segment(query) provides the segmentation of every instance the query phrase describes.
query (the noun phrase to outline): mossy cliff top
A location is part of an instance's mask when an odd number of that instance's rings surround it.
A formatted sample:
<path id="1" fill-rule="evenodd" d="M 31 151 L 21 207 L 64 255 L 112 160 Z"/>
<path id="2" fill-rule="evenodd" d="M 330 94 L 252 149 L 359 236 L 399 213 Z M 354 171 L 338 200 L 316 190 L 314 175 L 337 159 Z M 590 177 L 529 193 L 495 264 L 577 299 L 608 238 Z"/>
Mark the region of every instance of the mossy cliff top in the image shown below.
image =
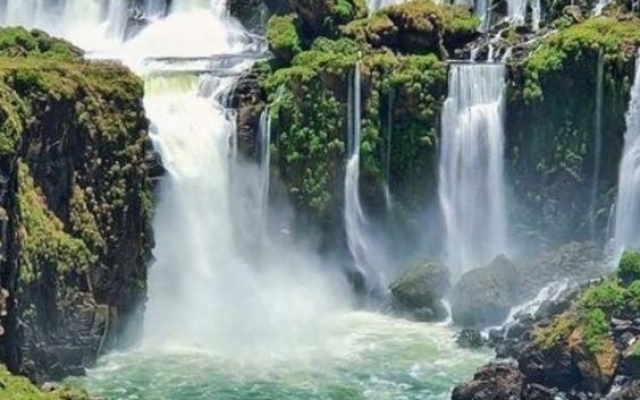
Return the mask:
<path id="1" fill-rule="evenodd" d="M 477 36 L 477 30 L 480 25 L 480 20 L 467 8 L 450 5 L 439 5 L 427 0 L 418 0 L 391 6 L 378 11 L 367 18 L 354 21 L 342 28 L 343 35 L 377 47 L 383 46 L 411 53 L 424 53 L 433 52 L 440 53 L 444 58 L 448 54 L 447 50 L 462 46 Z"/>
<path id="2" fill-rule="evenodd" d="M 583 71 L 594 66 L 594 62 L 601 54 L 611 73 L 619 72 L 635 60 L 636 50 L 640 44 L 640 20 L 636 19 L 619 20 L 615 18 L 606 17 L 590 18 L 584 22 L 568 27 L 539 40 L 534 51 L 524 61 L 523 65 L 526 82 L 524 86 L 523 97 L 530 101 L 540 99 L 544 94 L 543 90 L 544 82 L 548 75 L 559 74 L 565 75 L 566 69 L 573 65 L 582 67 Z"/>
<path id="3" fill-rule="evenodd" d="M 12 371 L 22 373 L 38 381 L 62 378 L 71 373 L 80 373 L 103 351 L 113 346 L 127 319 L 137 314 L 146 297 L 146 266 L 152 243 L 150 223 L 153 204 L 149 179 L 151 147 L 142 101 L 143 85 L 139 78 L 119 64 L 82 60 L 80 51 L 66 42 L 52 38 L 41 32 L 15 28 L 0 29 L 0 167 L 3 195 L 0 199 L 0 216 L 6 228 L 1 239 L 0 286 L 8 291 L 8 314 L 0 320 L 10 339 L 0 342 L 0 358 Z"/>

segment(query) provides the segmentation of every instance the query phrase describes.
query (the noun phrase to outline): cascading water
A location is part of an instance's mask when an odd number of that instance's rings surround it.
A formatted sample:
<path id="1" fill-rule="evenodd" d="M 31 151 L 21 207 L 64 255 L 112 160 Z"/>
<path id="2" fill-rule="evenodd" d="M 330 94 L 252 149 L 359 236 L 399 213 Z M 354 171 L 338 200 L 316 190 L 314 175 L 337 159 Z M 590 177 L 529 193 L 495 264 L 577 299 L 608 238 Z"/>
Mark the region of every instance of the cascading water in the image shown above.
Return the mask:
<path id="1" fill-rule="evenodd" d="M 348 248 L 353 258 L 355 267 L 363 279 L 367 292 L 379 290 L 381 286 L 380 278 L 372 260 L 374 251 L 371 241 L 370 232 L 370 227 L 361 204 L 359 190 L 360 162 L 361 130 L 361 76 L 360 65 L 358 61 L 353 76 L 353 84 L 349 88 L 349 118 L 350 134 L 348 140 L 348 150 L 349 158 L 346 169 L 345 180 L 345 204 L 344 217 Z"/>
<path id="2" fill-rule="evenodd" d="M 527 7 L 531 7 L 531 26 L 534 31 L 538 30 L 540 26 L 541 16 L 541 0 L 508 0 L 507 5 L 507 17 L 513 24 L 522 25 L 526 24 L 527 11 Z"/>
<path id="3" fill-rule="evenodd" d="M 370 13 L 374 12 L 382 8 L 392 5 L 396 4 L 400 4 L 408 0 L 368 0 L 368 8 Z"/>
<path id="4" fill-rule="evenodd" d="M 636 71 L 634 83 L 631 92 L 631 98 L 626 117 L 626 128 L 624 148 L 620 167 L 615 219 L 615 233 L 614 240 L 616 252 L 620 254 L 627 248 L 640 249 L 640 230 L 637 223 L 640 219 L 640 53 L 636 65 Z"/>
<path id="5" fill-rule="evenodd" d="M 594 119 L 595 126 L 594 135 L 594 165 L 592 177 L 591 197 L 590 199 L 589 216 L 590 236 L 592 240 L 596 240 L 598 235 L 597 230 L 596 219 L 600 174 L 602 146 L 602 107 L 603 103 L 604 53 L 601 48 L 598 58 L 596 82 L 596 96 L 595 103 L 596 103 Z"/>
<path id="6" fill-rule="evenodd" d="M 260 178 L 260 182 L 259 186 L 261 190 L 260 197 L 260 214 L 259 220 L 260 237 L 266 232 L 268 217 L 270 181 L 270 151 L 271 129 L 271 118 L 268 107 L 263 112 L 260 118 L 259 131 L 259 146 Z M 262 237 L 259 241 L 262 242 Z"/>
<path id="7" fill-rule="evenodd" d="M 503 130 L 503 94 L 505 82 L 505 66 L 501 64 L 456 64 L 450 64 L 449 96 L 445 102 L 442 120 L 442 142 L 439 171 L 440 175 L 439 198 L 446 229 L 445 259 L 454 276 L 459 276 L 463 273 L 485 262 L 506 250 L 507 219 L 503 170 L 504 139 Z"/>
<path id="8" fill-rule="evenodd" d="M 118 43 L 124 39 L 129 16 L 129 9 L 128 0 L 111 0 L 107 1 L 95 0 L 65 0 L 57 1 L 35 0 L 6 0 L 5 11 L 0 18 L 0 23 L 5 26 L 19 25 L 31 28 L 38 28 L 63 37 L 86 49 L 97 47 L 104 47 L 108 43 Z"/>
<path id="9" fill-rule="evenodd" d="M 256 217 L 273 211 L 274 204 L 267 204 L 269 115 L 264 114 L 260 165 L 245 162 L 236 146 L 235 117 L 227 98 L 239 74 L 250 66 L 261 47 L 237 22 L 226 17 L 225 1 L 174 0 L 168 16 L 165 1 L 145 0 L 142 15 L 153 16 L 137 35 L 123 43 L 107 27 L 126 26 L 123 12 L 107 16 L 102 8 L 72 14 L 70 4 L 92 7 L 100 1 L 9 1 L 13 13 L 0 16 L 4 24 L 24 23 L 53 31 L 92 51 L 91 57 L 120 58 L 145 79 L 145 107 L 152 122 L 152 138 L 168 172 L 159 189 L 154 224 L 156 238 L 155 261 L 151 268 L 143 347 L 135 351 L 107 356 L 84 378 L 71 381 L 108 400 L 135 398 L 142 400 L 185 400 L 274 398 L 324 399 L 375 394 L 381 398 L 444 398 L 455 383 L 470 375 L 489 355 L 456 348 L 447 327 L 413 323 L 369 312 L 354 312 L 348 308 L 349 293 L 340 270 L 318 256 L 297 238 L 265 236 L 259 254 L 247 257 L 257 249 L 239 233 L 256 226 Z M 356 229 L 362 229 L 362 215 L 357 191 L 359 118 L 354 118 L 353 159 L 347 175 L 351 204 L 349 214 L 356 217 Z M 353 115 L 360 115 L 359 90 L 353 90 Z M 34 10 L 49 10 L 52 14 L 36 14 Z"/>

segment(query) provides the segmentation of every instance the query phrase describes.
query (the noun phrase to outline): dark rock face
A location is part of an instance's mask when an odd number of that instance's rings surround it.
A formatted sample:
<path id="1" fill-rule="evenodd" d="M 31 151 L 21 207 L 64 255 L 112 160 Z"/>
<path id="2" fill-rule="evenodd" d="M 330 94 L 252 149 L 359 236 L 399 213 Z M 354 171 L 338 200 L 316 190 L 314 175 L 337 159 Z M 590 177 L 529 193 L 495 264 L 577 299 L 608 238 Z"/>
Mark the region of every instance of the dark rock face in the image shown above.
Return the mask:
<path id="1" fill-rule="evenodd" d="M 542 288 L 550 283 L 567 278 L 574 282 L 582 283 L 601 276 L 605 274 L 605 265 L 601 249 L 593 242 L 571 242 L 556 249 L 545 253 L 542 257 L 526 268 L 521 269 L 520 275 L 521 279 L 520 292 L 521 298 L 526 299 L 534 297 Z"/>
<path id="2" fill-rule="evenodd" d="M 417 265 L 397 280 L 390 286 L 397 308 L 410 314 L 419 321 L 433 321 L 445 319 L 447 315 L 441 300 L 449 288 L 449 274 L 447 269 L 443 266 L 439 264 L 429 262 L 425 262 Z"/>
<path id="3" fill-rule="evenodd" d="M 454 390 L 452 396 L 452 400 L 520 400 L 524 384 L 524 375 L 520 372 L 516 366 L 509 364 L 491 364 L 484 367 L 478 372 L 474 376 L 472 381 L 458 386 Z"/>
<path id="4" fill-rule="evenodd" d="M 102 351 L 128 344 L 123 329 L 128 321 L 141 321 L 142 308 L 146 299 L 146 267 L 153 241 L 150 226 L 152 203 L 149 161 L 153 159 L 142 102 L 142 82 L 123 67 L 113 64 L 88 63 L 70 55 L 62 60 L 59 55 L 55 68 L 40 68 L 16 58 L 15 69 L 0 77 L 0 110 L 11 118 L 0 120 L 3 134 L 0 155 L 0 286 L 6 290 L 0 320 L 6 333 L 0 338 L 0 360 L 13 372 L 24 374 L 39 382 L 60 379 L 70 374 L 81 374 Z M 20 103 L 6 102 L 7 98 L 20 99 Z M 130 325 L 132 333 L 140 330 Z"/>
<path id="5" fill-rule="evenodd" d="M 475 269 L 463 275 L 460 280 L 451 291 L 452 305 L 452 315 L 454 322 L 466 327 L 483 327 L 500 324 L 506 319 L 512 306 L 517 303 L 518 295 L 518 288 L 519 278 L 516 266 L 504 256 L 499 256 L 487 266 Z"/>

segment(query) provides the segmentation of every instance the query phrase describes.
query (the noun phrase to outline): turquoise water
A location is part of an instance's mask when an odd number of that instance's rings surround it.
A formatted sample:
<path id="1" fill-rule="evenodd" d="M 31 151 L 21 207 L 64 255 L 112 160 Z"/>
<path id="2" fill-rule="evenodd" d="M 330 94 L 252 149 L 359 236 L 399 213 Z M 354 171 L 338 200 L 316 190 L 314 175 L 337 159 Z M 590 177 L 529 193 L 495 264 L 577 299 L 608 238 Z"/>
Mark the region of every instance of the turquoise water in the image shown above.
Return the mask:
<path id="1" fill-rule="evenodd" d="M 245 348 L 232 350 L 197 347 L 184 347 L 144 348 L 125 354 L 114 354 L 103 358 L 95 369 L 89 371 L 87 376 L 71 382 L 107 400 L 219 400 L 228 399 L 257 400 L 374 399 L 447 400 L 454 385 L 470 377 L 479 366 L 488 360 L 489 353 L 457 349 L 452 339 L 453 331 L 446 326 L 414 323 L 374 313 L 360 312 L 345 312 L 319 321 L 314 334 L 275 345 L 270 341 L 269 346 L 247 343 Z"/>

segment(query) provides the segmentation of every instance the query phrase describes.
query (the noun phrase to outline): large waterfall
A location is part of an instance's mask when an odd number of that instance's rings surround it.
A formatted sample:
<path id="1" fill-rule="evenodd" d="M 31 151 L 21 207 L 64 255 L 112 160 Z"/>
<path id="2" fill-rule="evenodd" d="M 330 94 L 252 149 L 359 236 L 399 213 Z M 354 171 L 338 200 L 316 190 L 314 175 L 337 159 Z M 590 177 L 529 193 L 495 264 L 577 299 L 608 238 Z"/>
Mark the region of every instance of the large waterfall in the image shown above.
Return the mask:
<path id="1" fill-rule="evenodd" d="M 285 222 L 279 221 L 277 231 L 270 230 L 266 220 L 291 213 L 286 202 L 269 199 L 271 121 L 268 110 L 263 113 L 256 158 L 247 161 L 238 147 L 234 110 L 229 109 L 229 96 L 240 75 L 262 54 L 264 45 L 227 15 L 224 0 L 174 0 L 168 13 L 166 0 L 136 1 L 143 9 L 128 9 L 126 0 L 8 0 L 1 21 L 5 25 L 21 24 L 51 30 L 90 51 L 88 56 L 122 60 L 145 79 L 145 107 L 151 122 L 151 136 L 168 172 L 158 187 L 154 227 L 156 237 L 155 260 L 149 267 L 149 298 L 146 309 L 144 342 L 139 350 L 105 356 L 77 383 L 104 399 L 187 400 L 268 398 L 289 399 L 320 399 L 375 395 L 381 398 L 418 398 L 447 396 L 452 385 L 473 373 L 488 355 L 456 348 L 449 327 L 420 324 L 375 313 L 352 311 L 350 293 L 339 264 L 319 257 L 313 237 L 293 237 Z M 345 220 L 349 233 L 349 245 L 360 268 L 369 265 L 376 252 L 360 241 L 368 232 L 358 194 L 360 119 L 361 109 L 358 73 L 351 89 L 352 149 L 345 184 L 347 194 Z M 147 19 L 133 37 L 125 34 L 132 19 L 143 16 Z M 370 282 L 377 279 L 365 271 Z"/>
<path id="2" fill-rule="evenodd" d="M 640 230 L 638 230 L 638 221 L 640 221 L 640 62 L 637 61 L 635 78 L 631 93 L 631 98 L 626 118 L 626 129 L 624 149 L 619 172 L 619 180 L 618 195 L 616 207 L 615 230 L 615 245 L 618 252 L 628 248 L 640 249 Z"/>
<path id="3" fill-rule="evenodd" d="M 440 174 L 439 197 L 446 228 L 446 261 L 455 276 L 488 261 L 506 249 L 507 214 L 505 200 L 505 187 L 503 173 L 504 136 L 503 131 L 503 99 L 505 68 L 503 64 L 452 64 L 450 68 L 449 85 L 449 96 L 444 105 L 442 121 L 442 143 L 440 159 Z"/>

